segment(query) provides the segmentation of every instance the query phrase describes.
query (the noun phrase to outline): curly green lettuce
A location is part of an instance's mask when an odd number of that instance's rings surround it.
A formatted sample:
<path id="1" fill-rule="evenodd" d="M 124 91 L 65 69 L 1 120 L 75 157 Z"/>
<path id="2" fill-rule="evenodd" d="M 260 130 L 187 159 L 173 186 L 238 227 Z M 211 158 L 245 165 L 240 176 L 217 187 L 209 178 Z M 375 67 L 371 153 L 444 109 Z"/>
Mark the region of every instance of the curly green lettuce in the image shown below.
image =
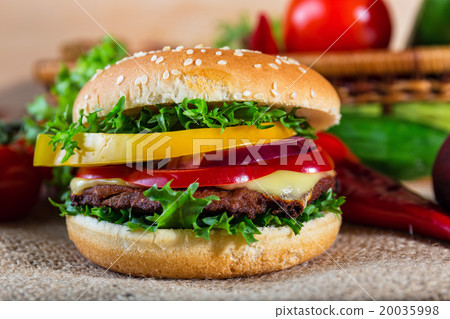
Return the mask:
<path id="1" fill-rule="evenodd" d="M 28 105 L 27 110 L 28 116 L 26 117 L 27 125 L 34 130 L 39 127 L 43 130 L 43 123 L 53 120 L 56 115 L 64 117 L 65 121 L 69 123 L 72 122 L 72 108 L 75 100 L 80 90 L 98 70 L 116 62 L 121 59 L 126 55 L 122 45 L 115 42 L 111 37 L 107 36 L 97 45 L 84 54 L 79 57 L 74 68 L 70 69 L 62 63 L 54 84 L 50 88 L 51 93 L 57 98 L 57 104 L 53 105 L 46 99 L 45 95 L 38 95 L 33 102 Z M 37 135 L 32 135 L 30 139 L 34 138 L 33 143 Z"/>
<path id="2" fill-rule="evenodd" d="M 198 183 L 193 183 L 184 191 L 171 190 L 170 183 L 159 189 L 156 185 L 144 191 L 144 195 L 153 201 L 157 201 L 161 203 L 163 210 L 163 214 L 145 214 L 137 213 L 130 209 L 115 210 L 109 207 L 96 207 L 88 205 L 72 206 L 69 193 L 66 194 L 65 202 L 60 204 L 50 199 L 51 204 L 61 210 L 61 216 L 70 216 L 81 215 L 94 217 L 99 220 L 126 226 L 132 231 L 137 229 L 152 232 L 158 229 L 191 229 L 197 236 L 209 240 L 211 229 L 223 229 L 230 235 L 240 235 L 250 244 L 257 241 L 255 235 L 260 234 L 259 227 L 278 226 L 289 226 L 296 235 L 300 233 L 304 223 L 317 218 L 324 217 L 323 212 L 342 213 L 339 207 L 345 202 L 344 197 L 338 197 L 330 189 L 318 199 L 306 207 L 300 216 L 294 219 L 275 215 L 269 211 L 256 217 L 252 220 L 246 217 L 238 217 L 230 216 L 225 212 L 212 216 L 205 217 L 201 215 L 203 209 L 213 201 L 220 199 L 214 195 L 204 198 L 194 198 L 193 195 L 198 187 Z"/>
<path id="3" fill-rule="evenodd" d="M 79 57 L 74 68 L 70 69 L 64 64 L 62 64 L 54 84 L 50 89 L 51 93 L 56 97 L 56 106 L 49 102 L 44 94 L 37 96 L 33 102 L 28 105 L 27 110 L 27 115 L 23 120 L 23 126 L 22 130 L 27 143 L 34 144 L 38 135 L 46 130 L 46 123 L 50 121 L 53 122 L 56 118 L 65 125 L 72 122 L 72 110 L 75 99 L 81 89 L 88 80 L 95 74 L 98 69 L 102 69 L 108 65 L 112 64 L 123 58 L 126 54 L 121 44 L 117 44 L 112 38 L 108 36 L 86 53 Z M 72 177 L 70 168 L 64 167 L 55 167 L 53 170 L 53 178 L 49 183 L 50 185 L 60 189 L 66 189 Z"/>
<path id="4" fill-rule="evenodd" d="M 104 118 L 98 116 L 98 111 L 85 115 L 82 110 L 78 121 L 70 124 L 63 115 L 57 115 L 54 120 L 46 123 L 46 133 L 52 134 L 51 141 L 54 151 L 59 146 L 67 152 L 61 162 L 64 162 L 70 158 L 79 147 L 73 136 L 79 133 L 138 133 L 144 131 L 149 133 L 174 131 L 201 128 L 222 128 L 246 125 L 254 125 L 259 129 L 266 129 L 274 126 L 273 123 L 280 122 L 283 126 L 293 129 L 300 137 L 315 138 L 315 131 L 308 123 L 305 118 L 295 116 L 296 108 L 288 112 L 283 109 L 272 109 L 268 106 L 260 106 L 255 102 L 234 102 L 230 104 L 224 103 L 223 107 L 209 108 L 204 99 L 184 99 L 181 103 L 168 106 L 158 105 L 154 108 L 142 108 L 138 114 L 128 115 L 124 113 L 125 98 L 123 96 Z"/>

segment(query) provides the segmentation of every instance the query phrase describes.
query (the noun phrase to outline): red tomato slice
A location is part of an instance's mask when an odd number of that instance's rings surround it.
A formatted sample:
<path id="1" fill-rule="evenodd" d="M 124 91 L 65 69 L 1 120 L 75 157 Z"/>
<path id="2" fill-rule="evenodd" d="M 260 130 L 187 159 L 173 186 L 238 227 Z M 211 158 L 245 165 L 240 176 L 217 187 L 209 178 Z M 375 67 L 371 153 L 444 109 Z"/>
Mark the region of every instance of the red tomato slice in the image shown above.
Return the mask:
<path id="1" fill-rule="evenodd" d="M 141 186 L 150 187 L 156 184 L 160 188 L 170 181 L 172 181 L 171 188 L 185 188 L 196 181 L 202 187 L 242 183 L 265 176 L 279 170 L 286 170 L 304 173 L 315 173 L 329 171 L 334 169 L 334 163 L 327 153 L 318 148 L 316 150 L 303 154 L 268 160 L 264 163 L 258 162 L 247 165 L 224 166 L 193 169 L 168 170 L 160 169 L 141 170 L 125 166 L 109 166 L 89 168 L 81 168 L 76 175 L 80 178 L 94 179 L 121 178 L 127 182 Z"/>

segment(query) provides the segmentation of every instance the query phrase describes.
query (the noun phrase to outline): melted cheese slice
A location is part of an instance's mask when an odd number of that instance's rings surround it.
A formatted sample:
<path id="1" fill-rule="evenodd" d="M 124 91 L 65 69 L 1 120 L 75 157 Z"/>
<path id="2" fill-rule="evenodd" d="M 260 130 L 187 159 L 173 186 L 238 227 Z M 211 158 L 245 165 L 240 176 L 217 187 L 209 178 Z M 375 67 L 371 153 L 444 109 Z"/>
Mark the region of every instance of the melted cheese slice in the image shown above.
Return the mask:
<path id="1" fill-rule="evenodd" d="M 133 185 L 135 184 L 128 183 L 122 179 L 118 178 L 106 179 L 91 179 L 77 178 L 73 178 L 70 183 L 70 187 L 72 194 L 82 194 L 85 189 L 93 187 L 99 185 L 113 185 L 133 187 L 135 188 L 139 186 Z"/>
<path id="2" fill-rule="evenodd" d="M 335 171 L 331 171 L 318 173 L 302 173 L 284 170 L 280 170 L 263 177 L 243 183 L 228 185 L 221 185 L 216 187 L 228 190 L 232 190 L 240 188 L 245 188 L 263 193 L 269 195 L 278 196 L 283 199 L 288 200 L 299 199 L 310 192 L 320 179 L 335 175 Z M 93 179 L 74 178 L 69 185 L 73 194 L 82 194 L 85 189 L 100 185 L 116 185 L 134 187 L 138 187 L 137 185 L 131 184 L 119 178 L 111 179 Z"/>
<path id="3" fill-rule="evenodd" d="M 278 196 L 283 199 L 288 200 L 300 199 L 306 194 L 310 192 L 317 183 L 323 178 L 336 175 L 334 171 L 323 172 L 319 173 L 302 173 L 284 170 L 280 170 L 266 176 L 250 181 L 243 183 L 228 185 L 216 186 L 223 189 L 230 190 L 241 188 L 245 188 L 251 190 L 257 191 L 264 194 Z"/>

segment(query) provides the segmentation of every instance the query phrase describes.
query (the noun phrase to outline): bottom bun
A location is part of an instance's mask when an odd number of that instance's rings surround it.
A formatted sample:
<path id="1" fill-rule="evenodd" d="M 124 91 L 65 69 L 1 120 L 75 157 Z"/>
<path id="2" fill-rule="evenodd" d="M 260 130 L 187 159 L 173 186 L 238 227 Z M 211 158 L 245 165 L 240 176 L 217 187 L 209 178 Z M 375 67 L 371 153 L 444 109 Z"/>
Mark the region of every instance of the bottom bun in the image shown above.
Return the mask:
<path id="1" fill-rule="evenodd" d="M 226 278 L 261 274 L 289 268 L 311 259 L 321 254 L 332 245 L 337 236 L 341 223 L 341 218 L 333 213 L 326 213 L 325 216 L 305 223 L 299 235 L 295 235 L 289 227 L 268 227 L 260 228 L 261 234 L 254 237 L 259 241 L 248 245 L 241 235 L 229 235 L 223 230 L 212 230 L 209 241 L 196 236 L 192 230 L 174 229 L 160 229 L 153 233 L 141 231 L 130 231 L 127 227 L 106 222 L 100 222 L 93 218 L 80 215 L 68 216 L 66 220 L 69 236 L 81 254 L 96 264 L 113 271 L 131 275 L 166 278 Z"/>

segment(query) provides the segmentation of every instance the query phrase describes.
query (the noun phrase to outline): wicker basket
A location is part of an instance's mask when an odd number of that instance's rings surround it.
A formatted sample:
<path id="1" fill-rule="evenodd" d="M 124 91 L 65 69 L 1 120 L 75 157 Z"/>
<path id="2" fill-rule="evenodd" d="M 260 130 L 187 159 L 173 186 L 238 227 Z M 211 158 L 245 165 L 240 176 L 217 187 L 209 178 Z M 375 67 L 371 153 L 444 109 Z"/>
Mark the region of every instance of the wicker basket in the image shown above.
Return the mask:
<path id="1" fill-rule="evenodd" d="M 420 47 L 398 52 L 392 52 L 384 50 L 378 50 L 355 52 L 331 52 L 320 57 L 320 54 L 290 54 L 291 57 L 313 68 L 328 78 L 337 89 L 343 104 L 352 105 L 375 102 L 383 104 L 386 112 L 390 111 L 391 106 L 395 103 L 409 101 L 437 101 L 450 102 L 450 45 L 441 47 Z"/>
<path id="2" fill-rule="evenodd" d="M 374 102 L 383 104 L 385 112 L 390 112 L 391 108 L 394 103 L 409 101 L 450 101 L 450 45 L 440 47 L 420 47 L 398 52 L 393 52 L 382 50 L 343 52 L 328 52 L 321 57 L 321 53 L 299 54 L 288 54 L 293 58 L 313 68 L 329 79 L 337 89 L 343 104 L 350 105 L 355 105 Z M 33 74 L 36 79 L 47 86 L 52 84 L 59 69 L 61 62 L 65 62 L 69 67 L 73 67 L 75 58 L 81 53 L 87 51 L 94 43 L 86 41 L 79 41 L 66 44 L 62 47 L 61 60 L 42 60 L 37 62 L 34 67 Z"/>

